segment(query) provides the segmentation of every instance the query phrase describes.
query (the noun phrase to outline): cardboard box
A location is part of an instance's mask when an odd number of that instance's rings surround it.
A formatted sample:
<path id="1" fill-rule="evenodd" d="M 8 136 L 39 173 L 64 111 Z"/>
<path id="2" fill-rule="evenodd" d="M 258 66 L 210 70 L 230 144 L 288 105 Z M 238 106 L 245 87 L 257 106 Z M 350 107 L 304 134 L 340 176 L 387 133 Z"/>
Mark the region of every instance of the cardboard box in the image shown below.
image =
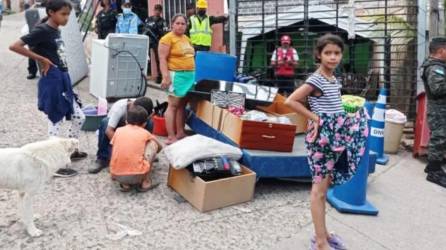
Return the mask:
<path id="1" fill-rule="evenodd" d="M 242 166 L 242 175 L 206 182 L 199 177 L 194 177 L 190 171 L 185 169 L 176 170 L 170 165 L 168 177 L 168 185 L 179 194 L 193 206 L 202 212 L 205 212 L 224 207 L 249 201 L 253 198 L 256 180 L 256 174 L 246 167 Z"/>
<path id="2" fill-rule="evenodd" d="M 269 106 L 258 106 L 257 109 L 264 112 L 278 116 L 284 116 L 288 118 L 292 123 L 296 125 L 296 134 L 301 133 L 305 133 L 307 130 L 307 125 L 308 119 L 302 115 L 296 113 L 290 108 L 284 104 L 286 98 L 279 94 L 277 95 L 276 96 L 275 101 Z"/>
<path id="3" fill-rule="evenodd" d="M 219 107 L 214 105 L 210 102 L 206 100 L 201 100 L 197 105 L 197 110 L 196 114 L 198 118 L 199 118 L 214 129 L 219 130 L 220 128 L 220 122 L 222 114 L 223 109 Z"/>
<path id="4" fill-rule="evenodd" d="M 240 148 L 247 149 L 253 149 L 286 152 L 291 152 L 293 149 L 296 127 L 294 124 L 281 124 L 277 123 L 243 120 L 226 110 L 222 110 L 222 115 L 220 125 L 221 132 L 234 142 L 239 145 Z"/>

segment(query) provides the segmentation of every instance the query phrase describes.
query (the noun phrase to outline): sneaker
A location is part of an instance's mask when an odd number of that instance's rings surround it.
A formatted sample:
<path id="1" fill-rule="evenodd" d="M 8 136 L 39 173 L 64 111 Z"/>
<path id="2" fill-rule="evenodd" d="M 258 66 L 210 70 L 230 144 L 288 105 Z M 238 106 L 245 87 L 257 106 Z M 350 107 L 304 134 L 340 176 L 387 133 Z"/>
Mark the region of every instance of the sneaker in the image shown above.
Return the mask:
<path id="1" fill-rule="evenodd" d="M 108 167 L 109 163 L 108 161 L 100 159 L 97 159 L 96 161 L 95 168 L 90 169 L 87 171 L 91 174 L 96 174 L 100 172 L 104 169 Z"/>
<path id="2" fill-rule="evenodd" d="M 76 151 L 72 153 L 70 157 L 71 160 L 74 161 L 80 160 L 85 158 L 89 155 L 87 153 L 78 151 Z"/>
<path id="3" fill-rule="evenodd" d="M 65 178 L 72 177 L 78 174 L 79 173 L 75 170 L 68 168 L 60 168 L 60 169 L 56 171 L 53 175 L 54 177 L 58 177 Z"/>
<path id="4" fill-rule="evenodd" d="M 445 173 L 441 170 L 439 171 L 437 171 L 429 172 L 426 178 L 427 181 L 431 182 L 446 188 L 446 173 Z"/>

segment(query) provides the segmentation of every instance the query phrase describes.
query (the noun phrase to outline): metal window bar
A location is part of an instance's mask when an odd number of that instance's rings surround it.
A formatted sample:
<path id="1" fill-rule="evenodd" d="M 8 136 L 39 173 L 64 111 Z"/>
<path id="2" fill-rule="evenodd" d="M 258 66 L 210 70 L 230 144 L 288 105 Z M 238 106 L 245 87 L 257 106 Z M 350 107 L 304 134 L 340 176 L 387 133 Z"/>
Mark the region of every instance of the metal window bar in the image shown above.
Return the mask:
<path id="1" fill-rule="evenodd" d="M 185 14 L 187 5 L 195 1 L 193 0 L 164 0 L 163 8 L 164 14 L 165 19 L 168 26 L 170 27 L 170 23 L 173 16 L 180 13 Z"/>
<path id="2" fill-rule="evenodd" d="M 299 65 L 296 70 L 296 88 L 317 68 L 313 58 L 313 51 L 317 37 L 329 32 L 340 35 L 345 40 L 345 48 L 343 60 L 336 72 L 343 84 L 343 93 L 358 94 L 364 94 L 367 99 L 375 101 L 380 87 L 385 86 L 389 88 L 391 94 L 388 100 L 388 105 L 399 110 L 413 118 L 415 114 L 415 102 L 417 62 L 417 15 L 418 8 L 416 0 L 377 0 L 373 1 L 357 0 L 345 0 L 341 1 L 331 0 L 238 0 L 236 4 L 237 36 L 236 49 L 239 60 L 239 73 L 253 74 L 262 71 L 260 84 L 280 84 L 274 75 L 274 71 L 270 64 L 270 60 L 274 50 L 280 45 L 280 37 L 285 34 L 292 37 L 292 45 L 298 52 L 300 59 Z M 355 24 L 352 31 L 355 35 L 355 39 L 348 39 L 349 24 L 352 20 Z M 345 9 L 349 3 L 353 3 L 355 11 L 354 18 Z"/>

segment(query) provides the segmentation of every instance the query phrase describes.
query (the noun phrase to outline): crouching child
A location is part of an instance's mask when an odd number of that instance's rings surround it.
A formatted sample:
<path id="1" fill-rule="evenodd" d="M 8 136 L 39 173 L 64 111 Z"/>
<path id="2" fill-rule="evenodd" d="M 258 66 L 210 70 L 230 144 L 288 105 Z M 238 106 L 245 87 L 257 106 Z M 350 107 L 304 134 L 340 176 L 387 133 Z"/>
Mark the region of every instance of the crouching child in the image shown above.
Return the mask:
<path id="1" fill-rule="evenodd" d="M 153 184 L 151 176 L 152 163 L 156 155 L 161 149 L 161 145 L 154 135 L 148 132 L 145 128 L 149 115 L 147 111 L 142 107 L 134 105 L 130 107 L 127 112 L 126 125 L 117 129 L 111 141 L 112 147 L 112 152 L 110 164 L 110 170 L 112 179 L 117 181 L 120 185 L 121 191 L 126 192 L 130 191 L 134 188 L 140 192 L 145 192 L 154 188 L 159 184 Z"/>

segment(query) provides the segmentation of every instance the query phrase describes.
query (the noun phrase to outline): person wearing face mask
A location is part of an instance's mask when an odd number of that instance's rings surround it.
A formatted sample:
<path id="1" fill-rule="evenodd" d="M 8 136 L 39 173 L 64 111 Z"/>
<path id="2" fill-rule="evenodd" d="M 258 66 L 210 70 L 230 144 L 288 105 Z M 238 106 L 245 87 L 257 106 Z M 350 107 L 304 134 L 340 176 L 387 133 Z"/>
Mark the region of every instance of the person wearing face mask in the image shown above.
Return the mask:
<path id="1" fill-rule="evenodd" d="M 198 0 L 196 3 L 196 14 L 191 16 L 188 26 L 188 33 L 195 50 L 196 51 L 209 51 L 212 43 L 212 35 L 213 31 L 211 26 L 214 24 L 227 22 L 228 16 L 207 16 L 206 12 L 208 7 L 208 4 L 206 0 Z"/>
<path id="2" fill-rule="evenodd" d="M 122 9 L 122 13 L 118 15 L 117 20 L 116 29 L 116 33 L 138 34 L 138 26 L 142 24 L 141 20 L 139 18 L 136 14 L 132 12 L 132 5 L 130 1 L 131 0 L 123 0 L 122 3 L 121 7 Z"/>

